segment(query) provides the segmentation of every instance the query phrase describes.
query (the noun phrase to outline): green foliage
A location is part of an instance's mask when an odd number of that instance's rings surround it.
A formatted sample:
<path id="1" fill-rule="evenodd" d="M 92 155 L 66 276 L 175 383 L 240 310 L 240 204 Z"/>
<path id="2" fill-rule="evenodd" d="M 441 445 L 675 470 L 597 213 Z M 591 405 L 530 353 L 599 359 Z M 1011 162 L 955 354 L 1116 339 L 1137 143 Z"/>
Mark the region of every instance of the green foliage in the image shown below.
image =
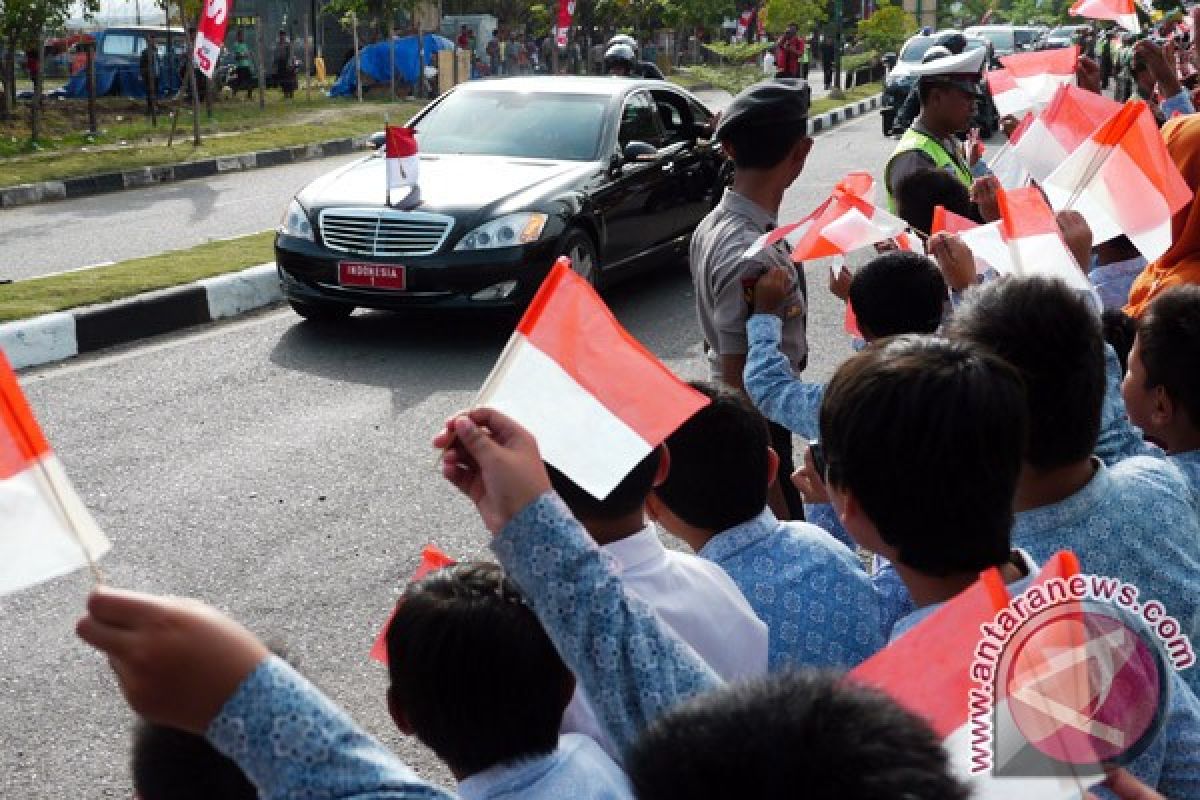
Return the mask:
<path id="1" fill-rule="evenodd" d="M 542 3 L 537 3 L 529 6 L 528 13 L 529 25 L 532 30 L 536 32 L 548 31 L 551 26 L 551 12 L 547 5 Z"/>
<path id="2" fill-rule="evenodd" d="M 877 63 L 879 59 L 879 52 L 875 50 L 871 50 L 863 53 L 851 54 L 843 56 L 842 61 L 842 69 L 843 73 L 849 73 L 864 67 Z"/>
<path id="3" fill-rule="evenodd" d="M 897 52 L 907 38 L 917 31 L 917 22 L 914 16 L 896 5 L 882 4 L 869 18 L 858 22 L 857 31 L 868 47 L 880 52 Z"/>
<path id="4" fill-rule="evenodd" d="M 703 65 L 698 65 L 686 69 L 689 85 L 701 85 L 705 84 L 735 94 L 747 87 L 764 79 L 764 72 L 756 65 L 748 65 L 715 67 Z"/>
<path id="5" fill-rule="evenodd" d="M 828 8 L 825 3 L 817 0 L 768 0 L 762 11 L 766 30 L 773 35 L 781 34 L 790 23 L 796 23 L 802 34 L 810 31 L 818 24 L 829 19 Z"/>
<path id="6" fill-rule="evenodd" d="M 772 42 L 756 42 L 729 44 L 717 42 L 706 45 L 706 48 L 727 62 L 736 65 L 752 63 L 756 63 L 761 55 L 774 46 Z"/>

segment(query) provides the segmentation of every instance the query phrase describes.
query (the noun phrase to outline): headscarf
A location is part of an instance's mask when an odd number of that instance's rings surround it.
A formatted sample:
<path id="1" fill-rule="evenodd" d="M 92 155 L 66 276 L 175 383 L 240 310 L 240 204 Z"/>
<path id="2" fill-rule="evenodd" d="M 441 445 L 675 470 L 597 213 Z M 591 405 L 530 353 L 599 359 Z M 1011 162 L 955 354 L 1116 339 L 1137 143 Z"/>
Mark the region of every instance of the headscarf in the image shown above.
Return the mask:
<path id="1" fill-rule="evenodd" d="M 1194 199 L 1174 216 L 1172 222 L 1172 245 L 1162 257 L 1147 266 L 1133 283 L 1125 313 L 1138 318 L 1156 296 L 1172 286 L 1186 284 L 1200 284 L 1200 205 Z M 1200 189 L 1200 113 L 1174 118 L 1162 130 L 1167 149 L 1187 185 L 1194 193 Z"/>

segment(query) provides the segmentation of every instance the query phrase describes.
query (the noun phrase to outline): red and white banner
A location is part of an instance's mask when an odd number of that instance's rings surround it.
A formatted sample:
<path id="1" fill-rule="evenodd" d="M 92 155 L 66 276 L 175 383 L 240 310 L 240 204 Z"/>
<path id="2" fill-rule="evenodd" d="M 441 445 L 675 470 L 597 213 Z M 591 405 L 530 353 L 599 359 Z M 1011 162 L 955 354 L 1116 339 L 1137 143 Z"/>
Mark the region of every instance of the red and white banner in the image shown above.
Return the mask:
<path id="1" fill-rule="evenodd" d="M 1015 79 L 1007 69 L 997 69 L 985 72 L 985 78 L 995 106 L 999 115 L 1019 117 L 1034 107 L 1034 103 L 1031 97 L 1019 87 Z"/>
<path id="2" fill-rule="evenodd" d="M 558 10 L 555 34 L 557 47 L 564 48 L 568 46 L 569 31 L 572 24 L 576 4 L 575 0 L 560 0 Z"/>
<path id="3" fill-rule="evenodd" d="M 1033 118 L 1028 127 L 1019 137 L 1015 137 L 1014 151 L 1035 181 L 1042 182 L 1098 129 L 1121 110 L 1122 105 L 1095 93 L 1072 86 L 1064 86 L 1057 88 L 1050 102 L 1040 114 Z"/>
<path id="4" fill-rule="evenodd" d="M 226 35 L 229 17 L 232 13 L 231 0 L 205 0 L 202 10 L 202 14 L 193 45 L 193 60 L 196 67 L 208 77 L 212 79 Z"/>
<path id="5" fill-rule="evenodd" d="M 1055 209 L 1072 209 L 1081 213 L 1092 229 L 1095 243 L 1103 242 L 1125 233 L 1149 262 L 1159 258 L 1172 244 L 1172 216 L 1192 200 L 1193 195 L 1168 152 L 1153 116 L 1143 101 L 1135 100 L 1127 103 L 1121 110 L 1087 138 L 1044 182 L 1043 188 Z"/>
<path id="6" fill-rule="evenodd" d="M 1066 48 L 1020 53 L 1001 58 L 1002 65 L 1006 68 L 1017 85 L 1037 104 L 1044 104 L 1049 102 L 1058 86 L 1065 84 L 1073 84 L 1075 80 L 1075 71 L 1079 54 L 1078 45 Z"/>
<path id="7" fill-rule="evenodd" d="M 11 593 L 80 568 L 100 558 L 109 549 L 110 544 L 79 499 L 41 430 L 4 354 L 0 351 L 0 521 L 0 595 Z"/>
<path id="8" fill-rule="evenodd" d="M 1000 229 L 1010 249 L 1014 273 L 1018 275 L 1046 275 L 1059 278 L 1074 288 L 1087 291 L 1093 290 L 1090 282 L 1064 241 L 1054 213 L 1037 187 L 999 192 L 999 205 L 1001 214 Z"/>
<path id="9" fill-rule="evenodd" d="M 416 186 L 419 178 L 419 161 L 418 146 L 415 136 L 415 129 L 388 125 L 386 129 L 386 148 L 385 152 L 386 162 L 387 189 L 389 193 L 394 189 Z"/>
<path id="10" fill-rule="evenodd" d="M 1140 33 L 1141 27 L 1133 0 L 1077 0 L 1070 9 L 1069 15 L 1093 19 L 1111 20 L 1132 33 Z"/>
<path id="11" fill-rule="evenodd" d="M 975 259 L 976 274 L 985 274 L 990 269 L 1001 275 L 1012 273 L 1014 268 L 1009 247 L 1001 229 L 1001 222 L 998 221 L 983 225 L 949 211 L 938 205 L 934 212 L 931 234 L 942 232 L 956 234 L 972 253 Z"/>
<path id="12" fill-rule="evenodd" d="M 710 400 L 683 382 L 622 327 L 592 287 L 572 270 L 568 259 L 560 258 L 544 281 L 479 394 L 475 406 L 493 408 L 511 416 L 534 434 L 543 458 L 595 498 L 604 499 L 632 469 L 677 428 Z"/>

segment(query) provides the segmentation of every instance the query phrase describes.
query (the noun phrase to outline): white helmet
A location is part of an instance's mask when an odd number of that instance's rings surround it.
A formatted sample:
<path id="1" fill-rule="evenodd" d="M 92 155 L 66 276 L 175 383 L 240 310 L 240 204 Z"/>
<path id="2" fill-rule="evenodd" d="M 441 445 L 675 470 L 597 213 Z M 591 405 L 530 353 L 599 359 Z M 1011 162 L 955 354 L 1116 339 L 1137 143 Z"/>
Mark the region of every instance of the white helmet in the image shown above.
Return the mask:
<path id="1" fill-rule="evenodd" d="M 633 48 L 624 43 L 619 43 L 610 45 L 604 54 L 604 68 L 606 72 L 610 72 L 614 65 L 623 64 L 626 68 L 627 72 L 631 74 L 636 63 L 636 57 Z"/>

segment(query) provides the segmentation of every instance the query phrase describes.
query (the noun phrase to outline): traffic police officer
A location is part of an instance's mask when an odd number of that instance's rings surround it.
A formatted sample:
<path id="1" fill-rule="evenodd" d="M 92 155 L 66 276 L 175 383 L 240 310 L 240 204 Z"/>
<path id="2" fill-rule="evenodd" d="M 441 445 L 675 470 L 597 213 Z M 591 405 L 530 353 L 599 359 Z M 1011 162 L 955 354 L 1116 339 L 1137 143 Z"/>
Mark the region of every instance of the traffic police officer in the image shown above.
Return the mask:
<path id="1" fill-rule="evenodd" d="M 885 181 L 890 209 L 895 210 L 894 195 L 896 187 L 907 177 L 921 170 L 933 168 L 947 170 L 961 181 L 969 191 L 976 176 L 972 169 L 979 160 L 977 153 L 967 153 L 956 135 L 969 130 L 977 103 L 982 95 L 980 80 L 986 50 L 981 48 L 956 55 L 947 55 L 915 67 L 912 72 L 918 76 L 921 113 L 913 124 L 903 135 L 885 168 Z M 986 173 L 986 164 L 980 168 Z"/>
<path id="2" fill-rule="evenodd" d="M 786 79 L 758 83 L 742 91 L 732 102 L 719 122 L 715 136 L 735 166 L 734 180 L 718 204 L 694 231 L 690 248 L 690 263 L 705 349 L 714 378 L 741 392 L 748 345 L 746 323 L 753 306 L 753 288 L 758 278 L 776 265 L 788 269 L 795 277 L 782 328 L 782 350 L 797 374 L 805 367 L 808 353 L 806 337 L 806 289 L 803 272 L 794 266 L 786 241 L 765 247 L 758 244 L 761 237 L 775 227 L 784 192 L 798 177 L 813 143 L 806 133 L 811 90 L 804 80 Z M 793 470 L 791 433 L 782 426 L 771 425 L 772 443 L 781 460 L 780 475 L 789 476 Z M 779 481 L 791 517 L 800 518 L 803 502 L 787 478 Z"/>

